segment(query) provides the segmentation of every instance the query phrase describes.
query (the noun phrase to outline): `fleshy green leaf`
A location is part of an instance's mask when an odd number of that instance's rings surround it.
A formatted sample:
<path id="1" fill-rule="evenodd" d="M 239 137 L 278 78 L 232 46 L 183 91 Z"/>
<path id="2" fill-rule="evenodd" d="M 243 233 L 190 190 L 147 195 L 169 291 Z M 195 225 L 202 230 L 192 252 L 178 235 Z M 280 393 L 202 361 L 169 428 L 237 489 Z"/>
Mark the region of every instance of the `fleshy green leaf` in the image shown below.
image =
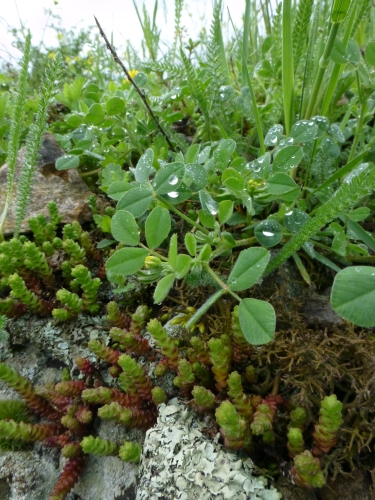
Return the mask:
<path id="1" fill-rule="evenodd" d="M 140 241 L 139 228 L 135 220 L 133 215 L 127 211 L 123 210 L 118 210 L 113 216 L 111 222 L 111 231 L 114 238 L 121 243 L 127 245 L 134 246 L 138 245 Z"/>
<path id="2" fill-rule="evenodd" d="M 228 284 L 232 291 L 239 291 L 247 289 L 251 287 L 259 280 L 268 264 L 270 258 L 270 254 L 266 249 L 253 247 L 255 248 L 250 248 L 241 252 L 228 278 Z"/>
<path id="3" fill-rule="evenodd" d="M 171 227 L 171 218 L 168 210 L 162 207 L 155 207 L 149 215 L 146 221 L 145 226 L 145 234 L 147 242 L 149 248 L 157 248 L 169 234 Z"/>
<path id="4" fill-rule="evenodd" d="M 143 267 L 146 258 L 149 254 L 148 250 L 141 248 L 123 248 L 114 253 L 108 260 L 106 264 L 106 268 L 108 272 L 113 275 L 117 275 L 122 276 L 131 275 L 135 273 Z"/>
<path id="5" fill-rule="evenodd" d="M 334 310 L 343 318 L 361 327 L 370 328 L 375 326 L 375 310 L 374 306 L 375 300 L 375 267 L 355 266 L 353 267 L 348 267 L 340 271 L 336 276 L 333 285 L 331 295 L 331 304 Z"/>
<path id="6" fill-rule="evenodd" d="M 239 306 L 239 318 L 241 329 L 246 340 L 252 345 L 260 345 L 268 343 L 274 339 L 274 335 L 276 323 L 276 316 L 273 307 L 267 302 L 251 298 L 247 298 L 242 300 Z"/>

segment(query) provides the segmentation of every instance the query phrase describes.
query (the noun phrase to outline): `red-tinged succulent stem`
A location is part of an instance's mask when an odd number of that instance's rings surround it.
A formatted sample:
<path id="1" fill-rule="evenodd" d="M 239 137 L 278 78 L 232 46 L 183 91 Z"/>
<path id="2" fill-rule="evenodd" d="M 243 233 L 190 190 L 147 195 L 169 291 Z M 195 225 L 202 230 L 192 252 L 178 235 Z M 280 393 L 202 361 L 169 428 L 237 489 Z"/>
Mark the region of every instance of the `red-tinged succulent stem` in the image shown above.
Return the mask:
<path id="1" fill-rule="evenodd" d="M 130 324 L 130 318 L 120 311 L 118 304 L 113 301 L 107 304 L 107 314 L 106 318 L 108 322 L 111 325 L 120 329 L 128 329 Z"/>
<path id="2" fill-rule="evenodd" d="M 220 431 L 224 439 L 225 446 L 235 450 L 241 448 L 245 440 L 247 426 L 245 420 L 242 419 L 237 412 L 233 404 L 228 401 L 223 401 L 215 413 L 216 419 L 220 427 Z"/>
<path id="3" fill-rule="evenodd" d="M 126 376 L 134 385 L 138 394 L 140 395 L 140 397 L 146 400 L 151 400 L 152 396 L 151 392 L 153 385 L 145 371 L 141 366 L 137 364 L 135 360 L 129 356 L 125 354 L 119 357 L 118 363 L 123 370 Z"/>
<path id="4" fill-rule="evenodd" d="M 82 391 L 86 389 L 86 385 L 85 382 L 81 381 L 65 381 L 59 383 L 55 385 L 55 390 L 59 393 L 65 396 L 72 397 L 77 397 L 81 396 L 82 392 Z"/>
<path id="5" fill-rule="evenodd" d="M 126 394 L 119 390 L 115 388 L 100 387 L 95 389 L 87 389 L 82 392 L 82 399 L 92 404 L 108 404 L 112 402 L 118 402 L 122 406 L 126 407 L 137 406 L 140 402 L 140 398 L 131 394 Z"/>
<path id="6" fill-rule="evenodd" d="M 13 420 L 0 420 L 0 439 L 12 441 L 13 440 L 17 440 L 25 442 L 31 442 L 42 441 L 50 436 L 57 434 L 61 431 L 61 426 L 54 424 L 27 424 L 23 422 L 16 422 Z"/>
<path id="7" fill-rule="evenodd" d="M 195 386 L 192 392 L 193 399 L 193 403 L 198 413 L 202 413 L 213 409 L 216 401 L 216 397 L 212 392 L 205 388 L 200 386 Z"/>
<path id="8" fill-rule="evenodd" d="M 34 388 L 37 394 L 47 400 L 55 406 L 62 412 L 66 411 L 66 408 L 73 403 L 73 399 L 71 397 L 65 396 L 61 394 L 55 390 L 42 386 Z"/>
<path id="9" fill-rule="evenodd" d="M 343 421 L 342 416 L 342 403 L 338 401 L 336 395 L 333 395 L 325 397 L 321 403 L 319 423 L 315 427 L 315 431 L 313 435 L 314 443 L 318 449 L 325 453 L 326 453 L 336 444 L 337 440 L 338 432 Z"/>
<path id="10" fill-rule="evenodd" d="M 245 338 L 242 331 L 239 321 L 238 306 L 235 306 L 232 312 L 232 329 L 233 351 L 233 361 L 239 363 L 237 362 L 247 361 L 250 357 L 254 350 L 253 346 L 251 346 Z"/>
<path id="11" fill-rule="evenodd" d="M 287 446 L 290 458 L 293 458 L 304 451 L 304 442 L 302 432 L 300 428 L 298 428 L 290 427 L 287 436 L 288 439 Z"/>
<path id="12" fill-rule="evenodd" d="M 103 345 L 97 340 L 90 340 L 88 344 L 89 349 L 97 356 L 101 359 L 112 365 L 116 365 L 121 354 L 121 352 L 111 348 Z"/>
<path id="13" fill-rule="evenodd" d="M 240 415 L 250 424 L 253 418 L 253 410 L 250 399 L 244 394 L 242 385 L 241 381 L 241 377 L 238 372 L 232 372 L 228 378 L 228 388 L 229 386 L 228 394 L 237 410 Z"/>
<path id="14" fill-rule="evenodd" d="M 78 480 L 84 469 L 86 461 L 85 457 L 82 455 L 78 456 L 70 459 L 69 458 L 50 496 L 49 500 L 64 500 L 75 484 Z"/>
<path id="15" fill-rule="evenodd" d="M 207 365 L 211 364 L 210 358 L 210 354 L 209 349 L 206 342 L 202 341 L 199 337 L 195 336 L 190 338 L 190 343 L 192 348 L 188 350 L 189 357 L 190 361 L 194 362 L 198 361 L 203 364 Z"/>
<path id="16" fill-rule="evenodd" d="M 294 457 L 294 465 L 291 470 L 294 481 L 296 485 L 310 489 L 317 488 L 321 488 L 326 482 L 323 474 L 320 468 L 320 462 L 318 458 L 312 456 L 311 451 L 306 450 Z"/>
<path id="17" fill-rule="evenodd" d="M 95 372 L 95 368 L 92 362 L 85 358 L 79 357 L 75 359 L 75 361 L 76 365 L 83 375 L 90 375 Z"/>
<path id="18" fill-rule="evenodd" d="M 149 429 L 156 421 L 156 409 L 144 409 L 144 410 L 137 408 L 125 408 L 115 402 L 101 407 L 98 411 L 98 415 L 105 420 L 113 420 L 130 428 L 136 428 L 140 429 L 144 428 Z"/>
<path id="19" fill-rule="evenodd" d="M 226 335 L 222 335 L 221 338 L 211 338 L 208 343 L 210 351 L 210 356 L 211 362 L 213 366 L 212 370 L 215 376 L 217 390 L 221 391 L 227 387 L 227 380 L 230 366 L 232 351 L 227 341 L 228 340 Z"/>
<path id="20" fill-rule="evenodd" d="M 47 401 L 40 396 L 37 395 L 32 385 L 27 378 L 20 376 L 16 371 L 12 369 L 6 364 L 0 363 L 0 378 L 10 387 L 16 391 L 35 413 L 51 420 L 60 420 L 61 416 Z"/>
<path id="21" fill-rule="evenodd" d="M 120 445 L 109 440 L 103 439 L 99 437 L 87 436 L 81 442 L 82 451 L 87 454 L 91 454 L 99 456 L 114 456 L 118 454 L 120 447 Z"/>
<path id="22" fill-rule="evenodd" d="M 90 423 L 92 423 L 91 422 L 93 418 L 93 414 L 91 410 L 86 406 L 81 406 L 76 413 L 76 417 L 79 422 L 86 425 Z"/>
<path id="23" fill-rule="evenodd" d="M 157 319 L 151 319 L 147 325 L 147 329 L 154 339 L 160 349 L 162 353 L 168 360 L 169 367 L 177 373 L 178 371 L 179 353 L 177 348 L 173 340 L 168 335 L 165 329 Z"/>

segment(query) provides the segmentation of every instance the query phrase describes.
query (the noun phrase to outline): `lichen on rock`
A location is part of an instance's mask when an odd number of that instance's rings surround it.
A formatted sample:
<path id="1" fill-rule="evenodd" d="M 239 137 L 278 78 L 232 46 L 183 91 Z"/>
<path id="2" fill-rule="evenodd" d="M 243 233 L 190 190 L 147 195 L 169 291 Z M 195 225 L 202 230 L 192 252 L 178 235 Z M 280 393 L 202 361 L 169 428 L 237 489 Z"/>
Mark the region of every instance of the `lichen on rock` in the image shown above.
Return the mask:
<path id="1" fill-rule="evenodd" d="M 141 459 L 140 476 L 136 500 L 176 499 L 181 500 L 224 500 L 228 499 L 245 500 L 281 500 L 281 494 L 271 486 L 267 486 L 267 479 L 253 476 L 254 467 L 250 458 L 243 460 L 235 453 L 227 450 L 218 442 L 219 435 L 213 440 L 208 439 L 203 433 L 205 424 L 200 421 L 192 410 L 186 409 L 185 405 L 175 397 L 167 404 L 160 405 L 158 423 L 147 432 Z"/>

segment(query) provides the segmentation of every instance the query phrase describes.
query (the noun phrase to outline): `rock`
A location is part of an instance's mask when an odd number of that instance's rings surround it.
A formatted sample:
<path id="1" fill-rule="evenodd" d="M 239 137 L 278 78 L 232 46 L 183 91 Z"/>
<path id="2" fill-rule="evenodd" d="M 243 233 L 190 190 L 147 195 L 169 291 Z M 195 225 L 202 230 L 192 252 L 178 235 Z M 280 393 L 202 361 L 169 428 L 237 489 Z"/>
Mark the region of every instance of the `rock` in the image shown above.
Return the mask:
<path id="1" fill-rule="evenodd" d="M 236 453 L 228 451 L 218 443 L 218 435 L 214 440 L 206 438 L 203 434 L 204 424 L 198 419 L 193 411 L 186 409 L 185 405 L 174 398 L 167 405 L 163 404 L 159 407 L 159 416 L 156 426 L 147 431 L 141 461 L 139 482 L 136 500 L 155 500 L 159 499 L 190 500 L 223 500 L 227 499 L 246 500 L 281 500 L 281 494 L 272 487 L 268 487 L 266 478 L 253 476 L 253 464 L 249 458 L 242 461 Z"/>
<path id="2" fill-rule="evenodd" d="M 291 480 L 284 476 L 280 476 L 276 484 L 277 489 L 282 493 L 283 500 L 318 500 L 318 497 L 314 491 L 299 487 L 291 483 Z"/>
<path id="3" fill-rule="evenodd" d="M 330 500 L 334 499 L 347 500 L 372 500 L 373 496 L 371 492 L 371 481 L 366 472 L 359 469 L 356 469 L 348 476 L 339 475 L 334 481 L 330 480 L 327 483 L 321 490 L 319 500 Z"/>
<path id="4" fill-rule="evenodd" d="M 329 295 L 319 295 L 313 291 L 309 291 L 303 299 L 304 303 L 302 309 L 308 325 L 317 325 L 328 328 L 338 325 L 344 321 L 331 307 Z"/>
<path id="5" fill-rule="evenodd" d="M 91 214 L 87 202 L 88 198 L 92 193 L 75 169 L 59 171 L 54 167 L 57 159 L 65 154 L 56 141 L 51 133 L 45 133 L 38 163 L 35 170 L 34 186 L 27 212 L 27 218 L 42 214 L 48 217 L 47 202 L 55 201 L 62 216 L 62 222 L 69 223 L 75 220 L 82 222 L 91 220 Z M 16 198 L 17 182 L 25 156 L 26 148 L 24 147 L 19 150 L 12 201 L 4 225 L 4 234 L 9 234 L 13 232 L 15 220 Z M 8 169 L 7 163 L 0 168 L 0 200 L 5 200 L 7 185 L 6 181 Z M 29 230 L 26 219 L 21 226 L 21 233 Z M 0 205 L 0 214 L 4 206 Z"/>

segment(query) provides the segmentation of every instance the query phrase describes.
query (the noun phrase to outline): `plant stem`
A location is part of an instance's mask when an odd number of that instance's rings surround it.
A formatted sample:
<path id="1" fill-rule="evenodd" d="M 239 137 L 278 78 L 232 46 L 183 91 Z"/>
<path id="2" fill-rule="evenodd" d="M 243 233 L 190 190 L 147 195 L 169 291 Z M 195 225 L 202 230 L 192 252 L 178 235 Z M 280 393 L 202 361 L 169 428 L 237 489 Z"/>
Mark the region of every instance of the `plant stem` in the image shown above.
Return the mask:
<path id="1" fill-rule="evenodd" d="M 210 267 L 208 263 L 203 263 L 203 266 L 215 281 L 227 292 L 231 294 L 234 298 L 240 302 L 243 300 L 234 292 L 230 289 L 228 285 L 224 283 Z"/>
<path id="2" fill-rule="evenodd" d="M 284 112 L 284 116 L 286 135 L 289 136 L 290 130 L 293 122 L 294 112 L 294 78 L 293 55 L 292 24 L 292 9 L 291 0 L 284 0 L 283 3 L 282 38 L 282 82 L 283 92 Z"/>
<path id="3" fill-rule="evenodd" d="M 332 23 L 330 29 L 325 49 L 322 57 L 319 63 L 319 68 L 318 73 L 316 77 L 306 113 L 305 115 L 305 119 L 310 119 L 314 112 L 317 105 L 318 96 L 326 69 L 330 60 L 330 56 L 333 46 L 335 40 L 339 29 L 340 23 Z"/>
<path id="4" fill-rule="evenodd" d="M 358 69 L 356 72 L 357 80 L 358 92 L 361 103 L 360 112 L 354 138 L 348 159 L 348 163 L 352 160 L 355 154 L 357 146 L 358 146 L 359 138 L 362 132 L 366 110 L 367 104 L 366 100 L 363 96 L 361 90 L 361 84 Z"/>
<path id="5" fill-rule="evenodd" d="M 176 208 L 171 204 L 165 200 L 159 195 L 155 194 L 156 199 L 162 203 L 167 208 L 175 213 L 181 218 L 187 222 L 201 231 L 208 236 L 209 235 L 209 231 L 199 224 L 195 222 Z"/>

